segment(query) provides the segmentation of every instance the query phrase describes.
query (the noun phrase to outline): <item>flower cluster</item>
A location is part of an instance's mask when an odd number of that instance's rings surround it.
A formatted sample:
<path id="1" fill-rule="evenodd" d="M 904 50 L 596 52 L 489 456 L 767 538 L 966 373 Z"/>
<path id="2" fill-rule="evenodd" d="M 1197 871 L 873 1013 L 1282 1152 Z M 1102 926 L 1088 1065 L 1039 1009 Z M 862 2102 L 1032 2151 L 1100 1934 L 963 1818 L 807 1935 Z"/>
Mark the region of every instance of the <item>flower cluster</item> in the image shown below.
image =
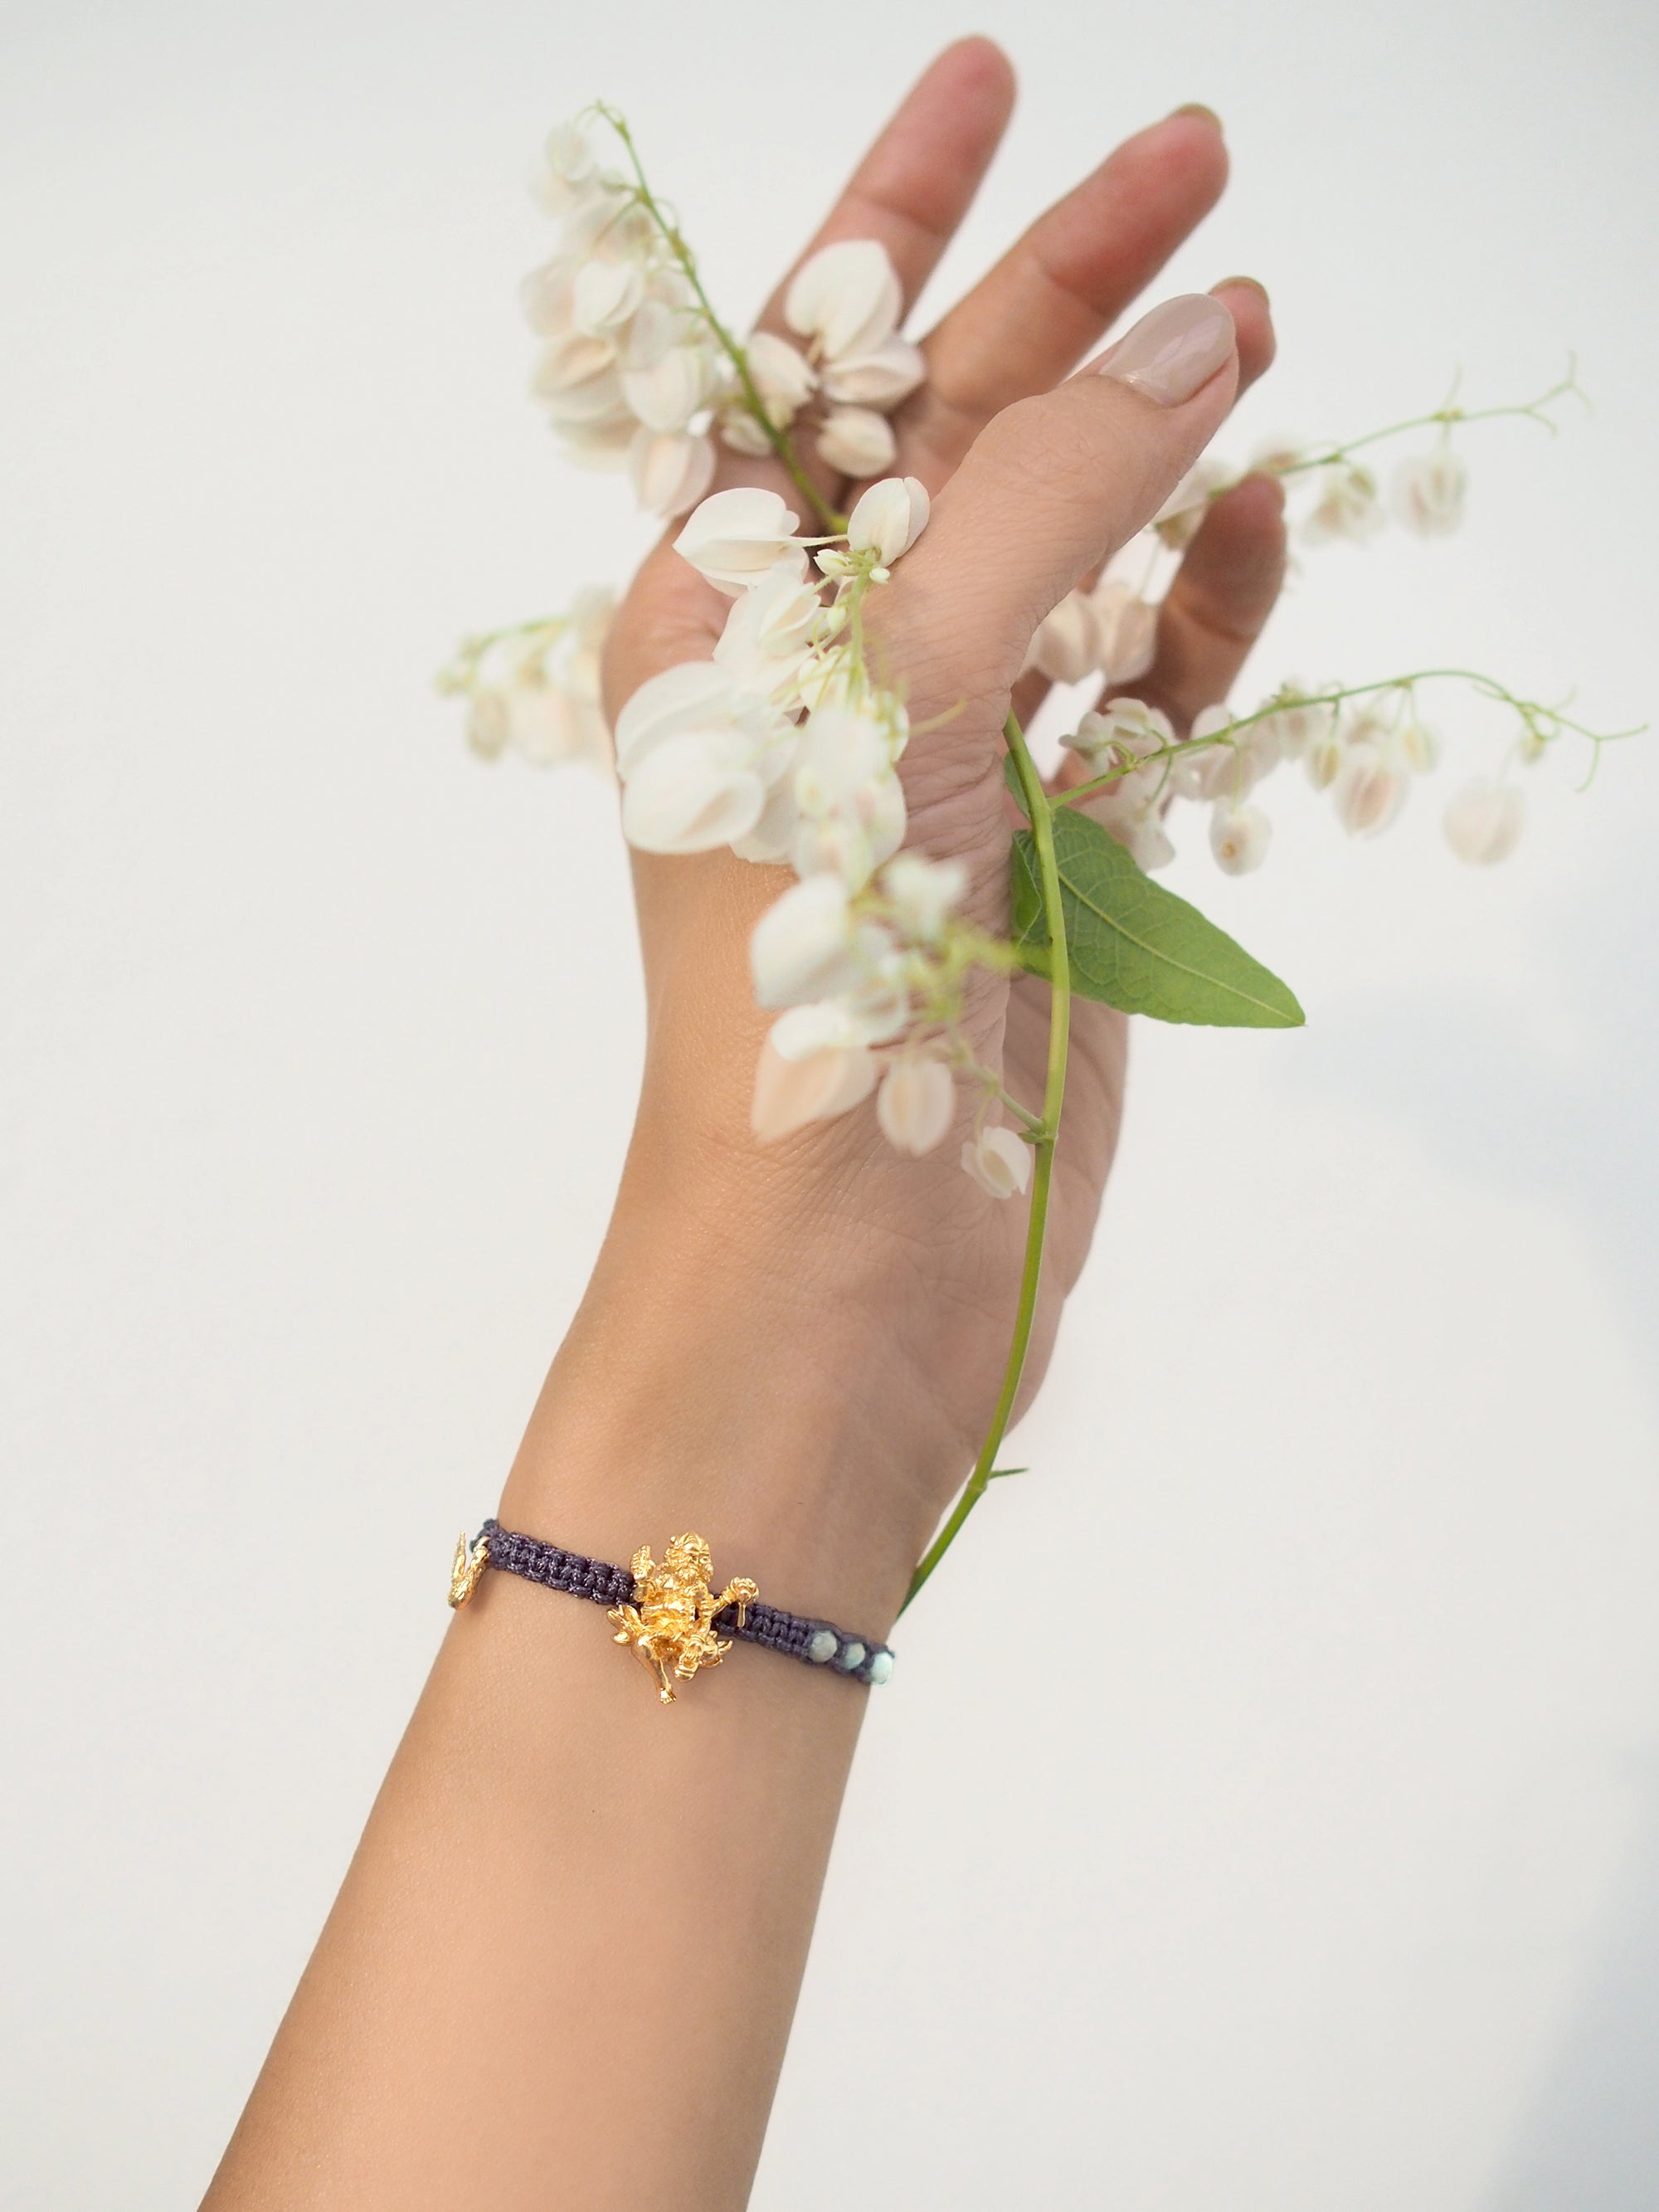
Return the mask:
<path id="1" fill-rule="evenodd" d="M 887 416 L 925 380 L 925 363 L 920 350 L 898 333 L 902 302 L 898 276 L 884 247 L 876 240 L 849 239 L 833 243 L 810 258 L 793 277 L 784 299 L 783 319 L 805 345 L 799 348 L 774 332 L 757 331 L 745 343 L 748 365 L 773 432 L 789 431 L 805 410 L 816 405 L 815 443 L 818 455 L 832 468 L 856 481 L 878 477 L 891 466 L 897 448 Z M 770 442 L 767 429 L 742 405 L 731 405 L 721 416 L 721 434 L 733 450 L 763 454 Z"/>
<path id="2" fill-rule="evenodd" d="M 713 495 L 689 517 L 675 549 L 733 603 L 712 659 L 672 665 L 640 687 L 619 716 L 616 738 L 625 835 L 640 850 L 680 854 L 728 846 L 742 859 L 791 865 L 799 879 L 760 920 L 750 950 L 757 1002 L 778 1012 L 757 1070 L 752 1117 L 757 1133 L 769 1139 L 851 1109 L 877 1091 L 877 1122 L 896 1149 L 919 1156 L 940 1144 L 957 1117 L 953 1069 L 977 1072 L 958 1030 L 963 987 L 974 963 L 1006 964 L 1001 950 L 955 917 L 965 877 L 959 864 L 901 852 L 907 819 L 897 767 L 909 735 L 902 700 L 875 679 L 862 648 L 863 603 L 915 544 L 927 522 L 927 495 L 915 479 L 886 478 L 869 487 L 839 533 L 805 538 L 779 494 L 745 487 Z M 988 1082 L 963 1162 L 988 1188 L 1020 1189 L 1025 1178 L 988 1115 L 994 1081 Z"/>
<path id="3" fill-rule="evenodd" d="M 465 732 L 470 747 L 482 758 L 494 760 L 510 750 L 532 764 L 548 767 L 580 760 L 608 769 L 611 757 L 611 735 L 601 708 L 600 654 L 617 600 L 609 589 L 590 588 L 579 594 L 568 615 L 541 619 L 464 640 L 451 662 L 436 680 L 440 692 L 466 698 Z"/>
<path id="4" fill-rule="evenodd" d="M 572 460 L 590 467 L 628 471 L 641 507 L 667 519 L 684 514 L 707 494 L 715 470 L 714 430 L 732 449 L 754 456 L 781 449 L 786 433 L 811 408 L 818 453 L 830 465 L 855 480 L 878 477 L 891 465 L 896 447 L 887 415 L 924 380 L 921 353 L 898 333 L 902 294 L 886 248 L 872 240 L 838 240 L 810 258 L 795 275 L 784 301 L 784 319 L 804 348 L 774 332 L 757 331 L 740 347 L 714 313 L 684 238 L 647 185 L 623 119 L 601 109 L 629 156 L 633 175 L 605 168 L 580 118 L 551 132 L 537 181 L 538 198 L 560 227 L 556 252 L 520 288 L 526 317 L 542 343 L 531 383 Z"/>

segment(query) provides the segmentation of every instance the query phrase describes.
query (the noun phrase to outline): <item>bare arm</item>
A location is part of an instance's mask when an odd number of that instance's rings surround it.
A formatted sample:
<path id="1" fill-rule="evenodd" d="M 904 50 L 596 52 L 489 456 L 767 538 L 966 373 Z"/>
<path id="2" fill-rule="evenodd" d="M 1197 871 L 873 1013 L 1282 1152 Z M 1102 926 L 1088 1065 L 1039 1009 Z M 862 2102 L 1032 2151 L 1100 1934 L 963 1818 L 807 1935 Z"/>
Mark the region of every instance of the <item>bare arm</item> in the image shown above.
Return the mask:
<path id="1" fill-rule="evenodd" d="M 747 2200 L 866 1692 L 848 1681 L 742 1645 L 665 1711 L 599 1608 L 489 1573 L 449 1632 L 326 1927 L 206 2203 L 211 2208 L 623 2207 L 656 2174 L 701 2212 Z M 688 1528 L 710 1539 L 717 1577 L 754 1576 L 763 1600 L 883 1637 L 986 1420 L 1018 1273 L 1019 1224 L 943 1159 L 897 1160 L 864 1129 L 836 1123 L 760 1152 L 747 1135 L 748 1086 L 763 1027 L 748 990 L 746 939 L 777 876 L 713 853 L 636 867 L 650 1019 L 645 1092 L 614 1220 L 589 1294 L 542 1396 L 499 1509 L 503 1524 L 615 1562 Z M 1006 922 L 1006 846 L 997 738 L 1034 619 L 1153 510 L 1272 350 L 1263 297 L 1245 285 L 1224 292 L 1237 346 L 1194 393 L 1158 402 L 1097 376 L 1054 388 L 1212 203 L 1225 170 L 1213 122 L 1186 113 L 1139 135 L 1041 221 L 928 340 L 930 380 L 899 418 L 901 465 L 939 493 L 936 523 L 892 588 L 887 629 L 921 727 L 934 711 L 951 716 L 906 757 L 913 842 L 983 858 L 969 910 Z M 963 210 L 1006 121 L 1012 86 L 994 50 L 969 40 L 935 64 L 876 145 L 820 236 L 881 236 L 914 296 Z M 1276 589 L 1282 550 L 1275 496 L 1249 483 L 1216 505 L 1170 597 L 1158 665 L 1142 688 L 1180 720 L 1224 693 Z M 1086 1245 L 1115 1138 L 1123 1024 L 1083 1009 L 1033 1388 Z M 665 548 L 647 561 L 612 634 L 606 684 L 613 710 L 656 668 L 707 650 L 726 605 Z M 1013 1090 L 1040 1088 L 1044 992 L 1026 977 L 983 1006 L 984 1043 Z"/>

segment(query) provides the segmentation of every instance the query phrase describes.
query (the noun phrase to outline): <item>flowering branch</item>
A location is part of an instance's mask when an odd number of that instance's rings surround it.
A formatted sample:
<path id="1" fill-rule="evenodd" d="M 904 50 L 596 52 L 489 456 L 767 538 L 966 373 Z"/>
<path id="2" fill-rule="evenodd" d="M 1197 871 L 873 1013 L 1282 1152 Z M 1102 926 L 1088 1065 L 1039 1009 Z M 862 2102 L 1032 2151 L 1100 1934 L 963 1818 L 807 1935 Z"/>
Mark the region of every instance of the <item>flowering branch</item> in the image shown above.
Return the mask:
<path id="1" fill-rule="evenodd" d="M 750 413 L 801 493 L 828 531 L 843 532 L 847 520 L 830 505 L 803 469 L 787 430 L 775 424 L 756 383 L 746 352 L 719 318 L 702 283 L 696 258 L 677 222 L 672 222 L 648 185 L 631 131 L 620 112 L 602 102 L 592 110 L 610 125 L 623 144 L 634 174 L 634 198 L 658 229 L 695 295 L 702 319 L 732 365 Z"/>
<path id="2" fill-rule="evenodd" d="M 878 241 L 842 239 L 808 258 L 785 290 L 782 324 L 740 341 L 716 313 L 672 210 L 653 192 L 625 118 L 601 104 L 631 175 L 603 173 L 579 124 L 551 134 L 542 196 L 562 225 L 559 251 L 526 282 L 525 310 L 544 343 L 533 386 L 576 460 L 629 470 L 643 507 L 682 521 L 675 550 L 732 605 L 711 658 L 666 668 L 634 691 L 614 731 L 624 834 L 637 849 L 671 855 L 718 849 L 793 869 L 798 880 L 760 918 L 749 948 L 757 1002 L 775 1015 L 756 1071 L 750 1126 L 763 1142 L 872 1103 L 878 1127 L 896 1152 L 920 1158 L 962 1126 L 959 1086 L 975 1101 L 960 1164 L 991 1199 L 1030 1195 L 1012 1335 L 990 1425 L 963 1490 L 914 1574 L 906 1605 L 926 1583 L 993 1481 L 1020 1470 L 994 1465 L 1022 1388 L 1039 1299 L 1074 996 L 1175 1022 L 1285 1028 L 1304 1019 L 1291 990 L 1152 874 L 1173 858 L 1174 801 L 1204 802 L 1217 866 L 1237 876 L 1263 863 L 1273 831 L 1252 793 L 1279 765 L 1298 760 L 1351 836 L 1384 830 L 1441 750 L 1417 712 L 1419 686 L 1456 682 L 1514 715 L 1519 726 L 1500 766 L 1530 764 L 1569 735 L 1601 748 L 1633 731 L 1600 732 L 1477 671 L 1440 666 L 1359 684 L 1284 685 L 1252 712 L 1205 707 L 1186 737 L 1127 690 L 1154 666 L 1159 621 L 1152 582 L 1237 472 L 1203 460 L 1102 578 L 1067 594 L 1036 629 L 1026 665 L 1054 684 L 1091 684 L 1102 699 L 1063 740 L 1085 766 L 1082 781 L 1050 796 L 1016 718 L 1005 725 L 1007 775 L 1027 823 L 1011 842 L 1012 938 L 1005 943 L 961 918 L 964 865 L 905 850 L 906 802 L 898 768 L 913 732 L 903 701 L 866 655 L 865 610 L 928 523 L 928 495 L 919 481 L 891 474 L 897 448 L 887 416 L 926 375 L 921 352 L 902 336 L 900 278 Z M 598 678 L 611 595 L 585 592 L 570 611 L 468 638 L 439 684 L 468 700 L 467 735 L 477 752 L 541 761 L 610 755 Z M 1420 536 L 1443 535 L 1462 520 L 1468 478 L 1450 442 L 1461 425 L 1516 415 L 1555 428 L 1548 409 L 1579 386 L 1568 376 L 1526 404 L 1466 411 L 1454 403 L 1343 443 L 1259 455 L 1256 468 L 1318 486 L 1306 533 L 1364 539 L 1384 520 L 1375 481 L 1355 455 L 1409 430 L 1438 428 L 1437 446 L 1399 464 L 1392 491 L 1400 520 Z M 973 1049 L 964 1014 L 969 979 L 1019 969 L 1046 979 L 1050 1001 L 1043 1100 L 1034 1112 Z M 1476 778 L 1454 794 L 1443 818 L 1448 843 L 1467 862 L 1502 860 L 1521 836 L 1524 801 L 1514 783 Z M 718 436 L 736 451 L 781 462 L 816 535 L 776 491 L 739 486 L 708 496 Z M 867 487 L 845 518 L 833 509 L 797 450 L 804 423 L 827 471 Z"/>

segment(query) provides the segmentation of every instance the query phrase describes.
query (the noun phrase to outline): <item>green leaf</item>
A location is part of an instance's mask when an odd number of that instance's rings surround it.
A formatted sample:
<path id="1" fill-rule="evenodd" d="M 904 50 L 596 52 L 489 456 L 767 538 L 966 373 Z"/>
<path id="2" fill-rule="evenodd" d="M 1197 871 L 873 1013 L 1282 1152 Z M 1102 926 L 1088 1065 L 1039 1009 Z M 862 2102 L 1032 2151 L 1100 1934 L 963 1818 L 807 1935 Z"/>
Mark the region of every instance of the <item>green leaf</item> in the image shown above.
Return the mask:
<path id="1" fill-rule="evenodd" d="M 1291 991 L 1188 902 L 1152 880 L 1100 824 L 1072 807 L 1054 806 L 1052 821 L 1073 990 L 1083 996 L 1168 1022 L 1226 1026 L 1287 1027 L 1301 1025 L 1306 1018 Z M 1012 861 L 1015 947 L 1029 966 L 1044 965 L 1048 940 L 1032 833 L 1024 830 L 1016 835 Z"/>

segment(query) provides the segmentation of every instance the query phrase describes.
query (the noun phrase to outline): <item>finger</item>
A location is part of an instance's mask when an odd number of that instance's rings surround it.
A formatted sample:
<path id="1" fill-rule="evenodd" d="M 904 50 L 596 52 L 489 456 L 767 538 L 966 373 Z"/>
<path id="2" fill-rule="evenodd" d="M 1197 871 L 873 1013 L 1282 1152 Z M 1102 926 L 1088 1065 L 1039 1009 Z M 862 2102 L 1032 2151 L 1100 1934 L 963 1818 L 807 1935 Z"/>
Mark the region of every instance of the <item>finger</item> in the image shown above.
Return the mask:
<path id="1" fill-rule="evenodd" d="M 1099 361 L 1056 389 L 1006 408 L 981 434 L 939 497 L 932 523 L 902 568 L 881 608 L 881 630 L 927 640 L 926 664 L 908 660 L 913 701 L 931 714 L 963 694 L 988 697 L 1012 684 L 1036 624 L 1082 575 L 1148 522 L 1212 435 L 1231 403 L 1238 380 L 1235 325 L 1227 303 L 1205 295 L 1185 295 L 1156 307 Z"/>
<path id="2" fill-rule="evenodd" d="M 985 424 L 1013 401 L 1051 387 L 1071 369 L 1143 289 L 1217 200 L 1226 182 L 1227 160 L 1218 124 L 1207 109 L 1183 109 L 1130 138 L 1070 193 L 1047 211 L 924 342 L 929 379 L 897 418 L 906 470 L 934 487 L 945 481 Z"/>
<path id="3" fill-rule="evenodd" d="M 1212 289 L 1212 296 L 1222 301 L 1233 316 L 1237 342 L 1239 366 L 1238 398 L 1271 366 L 1277 348 L 1267 294 L 1257 280 L 1244 276 L 1227 278 Z M 1012 709 L 1024 727 L 1029 726 L 1051 688 L 1049 680 L 1033 669 L 1022 676 L 1013 693 Z M 1079 587 L 1088 588 L 1096 579 L 1091 574 L 1078 580 Z"/>
<path id="4" fill-rule="evenodd" d="M 795 341 L 784 319 L 783 304 L 794 270 L 824 246 L 846 238 L 875 239 L 885 246 L 897 271 L 906 305 L 914 301 L 967 211 L 1006 125 L 1014 95 L 1013 71 L 1001 51 L 987 39 L 973 36 L 947 47 L 924 72 L 863 158 L 827 218 L 764 307 L 758 326 Z M 749 483 L 779 490 L 795 508 L 801 495 L 780 462 L 770 457 L 744 457 L 720 445 L 714 489 Z M 838 505 L 845 479 L 817 458 L 810 441 L 799 454 L 801 466 L 825 498 Z"/>
<path id="5" fill-rule="evenodd" d="M 863 158 L 832 210 L 800 258 L 802 263 L 823 246 L 845 238 L 875 239 L 885 246 L 897 270 L 907 305 L 915 300 L 965 215 L 1007 124 L 1014 100 L 1014 74 L 1006 57 L 988 39 L 970 36 L 949 46 L 930 64 Z M 773 296 L 762 319 L 765 325 L 781 330 L 787 278 Z"/>

